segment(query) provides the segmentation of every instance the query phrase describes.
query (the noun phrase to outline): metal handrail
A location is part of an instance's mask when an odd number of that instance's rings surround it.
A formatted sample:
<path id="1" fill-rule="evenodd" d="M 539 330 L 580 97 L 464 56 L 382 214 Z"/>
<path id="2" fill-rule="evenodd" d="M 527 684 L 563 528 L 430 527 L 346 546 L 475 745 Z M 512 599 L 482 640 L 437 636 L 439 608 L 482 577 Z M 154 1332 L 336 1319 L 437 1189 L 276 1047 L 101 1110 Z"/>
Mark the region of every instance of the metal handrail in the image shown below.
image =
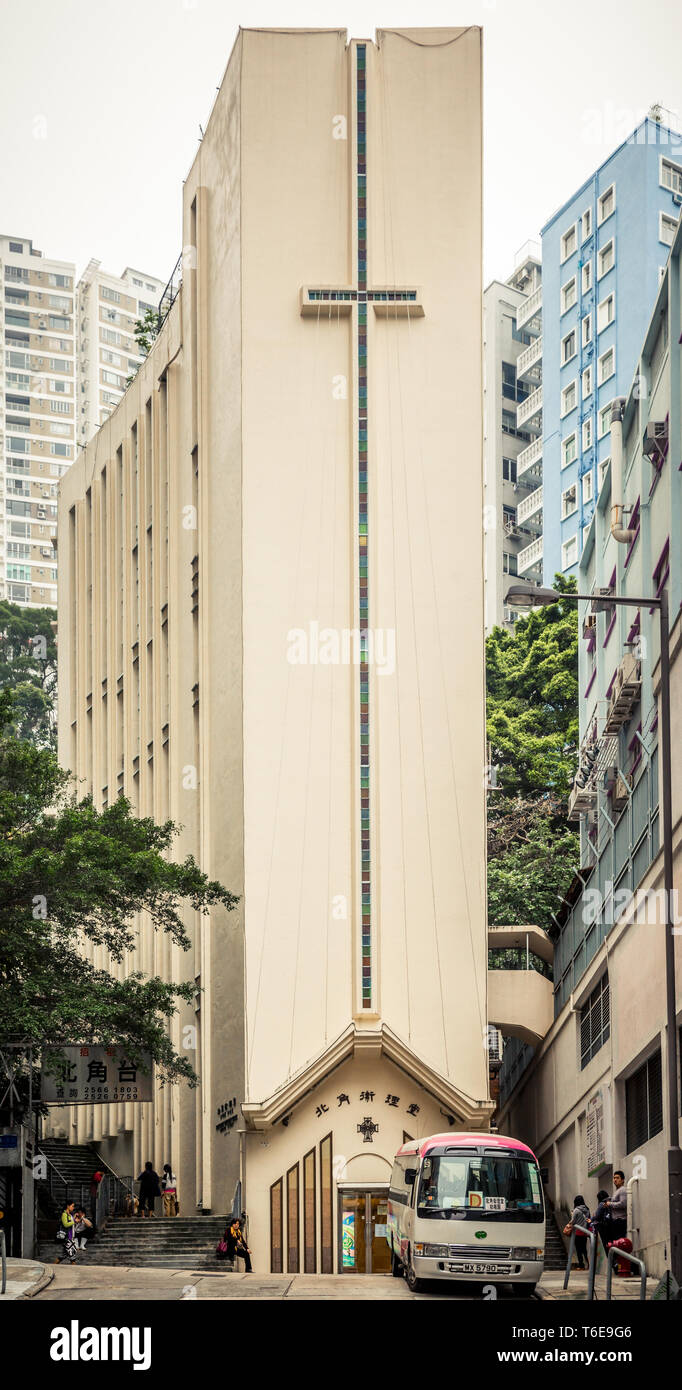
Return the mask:
<path id="1" fill-rule="evenodd" d="M 640 1287 L 639 1300 L 643 1301 L 646 1297 L 646 1269 L 644 1261 L 628 1252 L 611 1244 L 608 1249 L 607 1256 L 606 1291 L 605 1297 L 607 1301 L 611 1300 L 611 1292 L 613 1269 L 613 1258 L 623 1258 L 633 1265 L 639 1266 L 640 1272 Z"/>
<path id="2" fill-rule="evenodd" d="M 588 1301 L 594 1301 L 594 1289 L 596 1268 L 597 1238 L 597 1233 L 575 1223 L 572 1228 L 569 1246 L 567 1265 L 565 1273 L 563 1288 L 568 1288 L 573 1256 L 575 1249 L 575 1238 L 577 1234 L 585 1235 L 590 1241 L 590 1250 L 588 1266 L 588 1282 L 587 1297 Z"/>
<path id="3" fill-rule="evenodd" d="M 4 1295 L 6 1290 L 7 1259 L 6 1256 L 6 1238 L 4 1230 L 0 1230 L 0 1261 L 1 1265 L 0 1288 L 0 1295 Z"/>

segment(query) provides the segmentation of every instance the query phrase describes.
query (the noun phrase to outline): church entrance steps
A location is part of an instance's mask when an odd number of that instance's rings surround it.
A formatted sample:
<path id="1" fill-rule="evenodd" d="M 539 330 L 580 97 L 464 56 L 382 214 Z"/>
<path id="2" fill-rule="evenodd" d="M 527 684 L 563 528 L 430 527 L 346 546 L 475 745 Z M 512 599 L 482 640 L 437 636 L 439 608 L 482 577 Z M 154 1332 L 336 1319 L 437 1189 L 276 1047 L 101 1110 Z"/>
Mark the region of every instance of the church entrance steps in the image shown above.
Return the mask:
<path id="1" fill-rule="evenodd" d="M 218 1241 L 222 1238 L 228 1219 L 227 1214 L 207 1217 L 145 1218 L 116 1218 L 88 1242 L 86 1250 L 77 1254 L 76 1264 L 197 1270 L 227 1272 L 226 1261 L 218 1259 L 215 1252 Z M 39 1257 L 52 1263 L 60 1252 L 57 1243 L 44 1242 L 40 1247 Z"/>

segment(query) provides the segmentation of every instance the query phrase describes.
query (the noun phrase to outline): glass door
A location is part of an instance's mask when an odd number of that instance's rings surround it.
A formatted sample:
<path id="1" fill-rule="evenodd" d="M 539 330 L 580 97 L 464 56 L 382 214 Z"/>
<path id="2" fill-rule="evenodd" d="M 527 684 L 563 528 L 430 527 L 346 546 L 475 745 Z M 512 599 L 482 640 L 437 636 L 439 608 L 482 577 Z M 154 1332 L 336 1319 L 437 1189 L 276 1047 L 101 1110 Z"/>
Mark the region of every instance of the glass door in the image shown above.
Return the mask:
<path id="1" fill-rule="evenodd" d="M 346 1189 L 339 1189 L 339 1216 L 340 1230 L 339 1271 L 346 1273 L 389 1273 L 391 1268 L 390 1253 L 385 1237 L 386 1229 L 388 1196 L 387 1192 Z"/>

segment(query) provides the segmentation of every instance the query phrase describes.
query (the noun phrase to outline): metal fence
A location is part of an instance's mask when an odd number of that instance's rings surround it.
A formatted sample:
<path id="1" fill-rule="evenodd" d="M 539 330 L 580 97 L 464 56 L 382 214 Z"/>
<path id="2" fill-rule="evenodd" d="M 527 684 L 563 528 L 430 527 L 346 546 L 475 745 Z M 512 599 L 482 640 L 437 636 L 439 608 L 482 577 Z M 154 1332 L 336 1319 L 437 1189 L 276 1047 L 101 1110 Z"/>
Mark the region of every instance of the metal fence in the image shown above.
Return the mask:
<path id="1" fill-rule="evenodd" d="M 158 307 L 158 330 L 160 330 L 179 292 L 182 282 L 183 257 L 181 253 L 160 299 Z"/>

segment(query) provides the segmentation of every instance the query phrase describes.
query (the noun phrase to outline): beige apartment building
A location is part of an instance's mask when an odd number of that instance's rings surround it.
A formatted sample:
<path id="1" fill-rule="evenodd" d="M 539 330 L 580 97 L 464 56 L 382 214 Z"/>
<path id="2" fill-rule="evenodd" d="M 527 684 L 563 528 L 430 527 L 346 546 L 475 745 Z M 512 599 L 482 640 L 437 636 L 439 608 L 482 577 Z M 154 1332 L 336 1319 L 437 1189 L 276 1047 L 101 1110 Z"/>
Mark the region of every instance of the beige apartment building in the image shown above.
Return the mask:
<path id="1" fill-rule="evenodd" d="M 482 528 L 461 521 L 482 515 L 481 314 L 481 33 L 470 29 L 378 30 L 375 40 L 348 40 L 345 30 L 241 30 L 183 194 L 183 283 L 153 348 L 126 394 L 62 482 L 60 493 L 60 756 L 102 807 L 123 790 L 138 811 L 182 826 L 176 846 L 241 897 L 238 911 L 186 916 L 194 948 L 184 954 L 141 926 L 133 967 L 196 983 L 195 1009 L 184 1006 L 171 1027 L 177 1048 L 189 1048 L 201 1086 L 158 1091 L 152 1105 L 79 1107 L 56 1116 L 55 1130 L 81 1142 L 93 1138 L 117 1172 L 136 1175 L 147 1158 L 178 1172 L 182 1210 L 229 1211 L 239 1182 L 256 1270 L 385 1269 L 383 1222 L 392 1157 L 404 1138 L 446 1129 L 485 1130 L 488 1126 Z"/>
<path id="2" fill-rule="evenodd" d="M 0 235 L 0 274 L 2 278 L 0 389 L 0 436 L 0 598 L 31 607 L 55 606 L 57 597 L 56 538 L 58 481 L 75 457 L 75 413 L 74 264 L 44 257 L 28 238 Z"/>
<path id="3" fill-rule="evenodd" d="M 143 320 L 148 309 L 157 312 L 165 283 L 127 266 L 120 277 L 104 272 L 99 261 L 91 259 L 76 286 L 78 404 L 77 409 L 77 439 L 79 448 L 84 446 L 122 398 L 130 375 L 136 371 L 142 359 L 139 345 L 134 335 L 136 320 Z"/>

